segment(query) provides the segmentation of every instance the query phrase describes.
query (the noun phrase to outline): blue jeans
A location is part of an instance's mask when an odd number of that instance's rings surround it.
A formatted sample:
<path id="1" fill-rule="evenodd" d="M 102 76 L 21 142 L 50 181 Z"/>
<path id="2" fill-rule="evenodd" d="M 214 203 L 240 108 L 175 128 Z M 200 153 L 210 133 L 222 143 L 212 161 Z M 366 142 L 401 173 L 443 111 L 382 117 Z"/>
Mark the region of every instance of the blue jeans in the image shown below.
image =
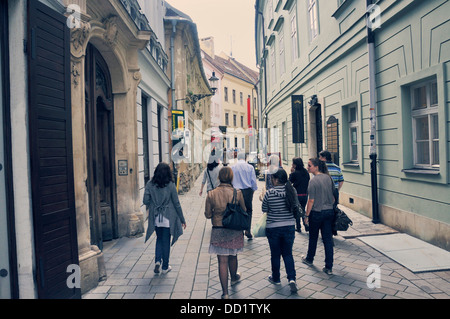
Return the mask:
<path id="1" fill-rule="evenodd" d="M 155 227 L 156 235 L 157 235 L 155 251 L 155 263 L 157 262 L 161 262 L 162 260 L 162 269 L 167 270 L 169 265 L 170 245 L 170 228 L 166 227 Z"/>
<path id="2" fill-rule="evenodd" d="M 331 270 L 333 266 L 333 243 L 332 224 L 334 217 L 334 210 L 326 210 L 319 212 L 315 211 L 311 211 L 309 218 L 309 240 L 308 251 L 306 259 L 312 263 L 316 253 L 317 243 L 320 229 L 325 249 L 325 267 Z"/>
<path id="3" fill-rule="evenodd" d="M 294 260 L 292 252 L 293 245 L 295 237 L 295 226 L 293 225 L 289 226 L 270 228 L 266 228 L 266 235 L 268 239 L 271 252 L 272 280 L 279 282 L 280 280 L 280 258 L 282 255 L 284 262 L 288 280 L 296 280 L 296 274 Z"/>

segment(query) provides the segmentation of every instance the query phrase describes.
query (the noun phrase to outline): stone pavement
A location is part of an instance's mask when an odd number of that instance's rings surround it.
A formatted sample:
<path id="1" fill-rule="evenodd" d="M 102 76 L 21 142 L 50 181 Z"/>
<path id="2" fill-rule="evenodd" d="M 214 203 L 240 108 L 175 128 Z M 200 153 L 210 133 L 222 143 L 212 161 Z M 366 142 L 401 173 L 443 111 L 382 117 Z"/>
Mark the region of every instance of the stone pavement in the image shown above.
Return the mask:
<path id="1" fill-rule="evenodd" d="M 270 274 L 270 249 L 266 238 L 256 238 L 250 242 L 245 239 L 244 252 L 238 255 L 239 271 L 242 275 L 242 281 L 229 289 L 231 299 L 398 299 L 450 299 L 450 271 L 441 271 L 414 273 L 361 241 L 358 237 L 370 235 L 395 233 L 396 231 L 382 224 L 374 225 L 370 219 L 347 208 L 343 208 L 355 224 L 346 232 L 334 237 L 334 260 L 333 275 L 329 276 L 321 271 L 324 265 L 324 249 L 320 239 L 313 267 L 301 263 L 301 256 L 307 253 L 308 233 L 297 233 L 293 250 L 299 290 L 296 294 L 291 294 L 285 275 L 284 266 L 282 261 L 282 283 L 279 287 L 272 284 L 266 279 Z M 222 293 L 218 276 L 217 257 L 208 253 L 211 227 L 211 222 L 204 217 L 205 196 L 199 197 L 201 179 L 199 177 L 191 191 L 179 197 L 187 223 L 186 230 L 171 250 L 170 261 L 172 271 L 164 275 L 153 274 L 154 262 L 155 234 L 144 244 L 144 236 L 138 238 L 122 238 L 105 243 L 103 254 L 106 266 L 107 278 L 96 287 L 82 296 L 83 299 L 220 299 Z M 253 224 L 261 217 L 261 203 L 258 198 L 259 190 L 254 195 Z M 379 282 L 375 276 L 377 268 L 380 272 Z M 373 286 L 379 283 L 379 288 L 369 288 L 371 282 Z M 260 190 L 263 182 L 258 182 Z M 372 270 L 367 272 L 369 265 Z"/>

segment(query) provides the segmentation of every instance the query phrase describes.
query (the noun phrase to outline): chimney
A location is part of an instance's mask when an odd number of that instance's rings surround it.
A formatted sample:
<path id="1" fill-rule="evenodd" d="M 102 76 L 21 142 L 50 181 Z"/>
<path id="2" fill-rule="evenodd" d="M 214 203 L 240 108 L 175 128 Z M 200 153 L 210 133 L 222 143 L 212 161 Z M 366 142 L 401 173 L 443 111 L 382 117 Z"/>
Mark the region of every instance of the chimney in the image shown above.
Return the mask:
<path id="1" fill-rule="evenodd" d="M 214 59 L 215 58 L 214 47 L 214 37 L 211 36 L 206 38 L 200 39 L 200 46 L 203 51 L 204 51 Z"/>

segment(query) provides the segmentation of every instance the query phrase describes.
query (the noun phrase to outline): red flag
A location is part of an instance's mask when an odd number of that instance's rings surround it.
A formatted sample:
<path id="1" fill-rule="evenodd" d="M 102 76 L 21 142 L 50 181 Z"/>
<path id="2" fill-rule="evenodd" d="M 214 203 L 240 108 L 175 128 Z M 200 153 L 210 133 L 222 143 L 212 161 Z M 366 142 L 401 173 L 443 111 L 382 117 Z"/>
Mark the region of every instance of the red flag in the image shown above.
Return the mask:
<path id="1" fill-rule="evenodd" d="M 247 111 L 248 115 L 247 113 L 248 121 L 248 126 L 251 126 L 252 122 L 251 124 L 251 113 L 250 98 L 248 98 L 247 101 Z"/>

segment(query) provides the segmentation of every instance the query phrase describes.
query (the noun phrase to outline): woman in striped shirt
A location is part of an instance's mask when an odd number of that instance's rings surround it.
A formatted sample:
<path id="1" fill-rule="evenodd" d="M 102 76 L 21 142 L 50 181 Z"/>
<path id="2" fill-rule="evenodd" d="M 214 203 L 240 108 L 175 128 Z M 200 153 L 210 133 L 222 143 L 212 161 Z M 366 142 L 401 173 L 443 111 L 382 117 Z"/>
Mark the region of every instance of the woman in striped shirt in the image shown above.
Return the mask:
<path id="1" fill-rule="evenodd" d="M 292 253 L 292 249 L 295 237 L 295 227 L 296 221 L 290 208 L 295 204 L 291 201 L 298 201 L 296 192 L 292 185 L 288 180 L 287 172 L 280 167 L 277 172 L 271 176 L 274 187 L 268 190 L 265 194 L 262 204 L 262 211 L 267 213 L 267 217 L 266 234 L 268 239 L 271 252 L 271 257 L 272 275 L 268 278 L 270 282 L 277 285 L 281 284 L 280 277 L 280 258 L 283 257 L 288 280 L 290 287 L 292 293 L 298 290 L 296 283 L 296 274 L 294 261 Z"/>

